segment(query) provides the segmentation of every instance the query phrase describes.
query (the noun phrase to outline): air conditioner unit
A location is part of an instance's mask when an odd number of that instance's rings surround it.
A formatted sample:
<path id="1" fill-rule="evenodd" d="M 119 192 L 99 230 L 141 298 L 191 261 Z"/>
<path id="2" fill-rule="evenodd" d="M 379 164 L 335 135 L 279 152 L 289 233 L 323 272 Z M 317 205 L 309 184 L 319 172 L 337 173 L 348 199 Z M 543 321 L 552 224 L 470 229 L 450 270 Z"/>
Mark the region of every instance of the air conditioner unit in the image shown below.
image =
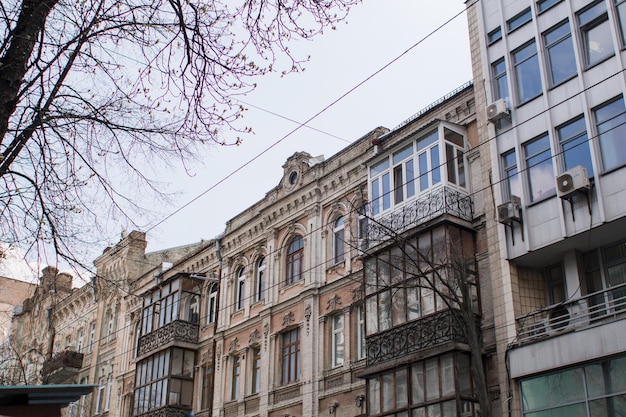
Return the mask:
<path id="1" fill-rule="evenodd" d="M 509 224 L 514 221 L 521 222 L 521 201 L 519 197 L 515 196 L 511 196 L 511 199 L 508 201 L 499 205 L 497 209 L 498 209 L 498 221 L 503 224 Z"/>
<path id="2" fill-rule="evenodd" d="M 556 177 L 557 193 L 559 197 L 564 199 L 568 198 L 575 193 L 579 191 L 590 190 L 590 183 L 587 171 L 585 167 L 578 165 Z"/>
<path id="3" fill-rule="evenodd" d="M 508 107 L 506 102 L 504 99 L 500 99 L 487 106 L 487 117 L 490 122 L 496 122 L 504 118 L 510 119 L 510 115 Z"/>

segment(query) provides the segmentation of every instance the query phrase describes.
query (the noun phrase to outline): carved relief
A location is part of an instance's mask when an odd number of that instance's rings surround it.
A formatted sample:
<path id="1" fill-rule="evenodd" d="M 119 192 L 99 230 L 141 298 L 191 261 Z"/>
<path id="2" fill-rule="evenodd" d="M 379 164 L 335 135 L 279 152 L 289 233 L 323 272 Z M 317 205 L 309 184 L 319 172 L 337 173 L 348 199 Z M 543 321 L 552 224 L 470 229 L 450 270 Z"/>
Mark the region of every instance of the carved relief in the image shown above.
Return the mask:
<path id="1" fill-rule="evenodd" d="M 256 344 L 259 342 L 260 338 L 260 334 L 258 330 L 256 329 L 252 331 L 250 335 L 249 342 L 250 345 Z"/>
<path id="2" fill-rule="evenodd" d="M 239 342 L 237 337 L 236 337 L 230 342 L 229 349 L 229 353 L 233 353 L 239 349 Z"/>
<path id="3" fill-rule="evenodd" d="M 290 311 L 284 316 L 283 321 L 283 327 L 285 327 L 289 325 L 295 321 L 295 317 L 294 313 Z"/>
<path id="4" fill-rule="evenodd" d="M 327 300 L 327 311 L 330 311 L 338 309 L 342 304 L 340 297 L 336 294 Z"/>

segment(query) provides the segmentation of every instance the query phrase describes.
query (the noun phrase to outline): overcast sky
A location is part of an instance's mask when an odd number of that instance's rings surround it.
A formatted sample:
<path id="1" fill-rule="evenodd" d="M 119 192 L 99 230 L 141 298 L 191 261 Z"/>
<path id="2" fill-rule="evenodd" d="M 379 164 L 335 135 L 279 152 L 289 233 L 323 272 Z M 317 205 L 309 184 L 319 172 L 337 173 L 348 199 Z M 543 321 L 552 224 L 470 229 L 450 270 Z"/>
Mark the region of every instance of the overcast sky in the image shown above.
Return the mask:
<path id="1" fill-rule="evenodd" d="M 181 173 L 173 181 L 172 188 L 179 191 L 178 203 L 169 213 L 183 207 L 156 227 L 148 230 L 148 252 L 213 238 L 222 232 L 228 220 L 264 197 L 265 193 L 277 185 L 282 177 L 282 166 L 288 157 L 298 151 L 329 157 L 377 126 L 392 128 L 431 103 L 471 79 L 471 69 L 466 17 L 463 13 L 310 123 L 309 126 L 324 132 L 303 128 L 288 137 L 262 156 L 208 192 L 210 188 L 294 129 L 298 125 L 283 118 L 303 122 L 401 55 L 434 30 L 465 9 L 463 0 L 428 1 L 424 0 L 368 0 L 351 10 L 347 23 L 310 41 L 303 41 L 294 46 L 296 54 L 311 57 L 305 72 L 282 77 L 270 75 L 259 79 L 257 90 L 242 99 L 249 107 L 244 123 L 254 129 L 254 134 L 245 136 L 241 146 L 207 149 L 201 166 L 192 166 L 194 176 L 190 178 Z M 118 233 L 111 237 L 111 244 L 119 240 Z M 188 203 L 204 193 L 196 202 Z"/>

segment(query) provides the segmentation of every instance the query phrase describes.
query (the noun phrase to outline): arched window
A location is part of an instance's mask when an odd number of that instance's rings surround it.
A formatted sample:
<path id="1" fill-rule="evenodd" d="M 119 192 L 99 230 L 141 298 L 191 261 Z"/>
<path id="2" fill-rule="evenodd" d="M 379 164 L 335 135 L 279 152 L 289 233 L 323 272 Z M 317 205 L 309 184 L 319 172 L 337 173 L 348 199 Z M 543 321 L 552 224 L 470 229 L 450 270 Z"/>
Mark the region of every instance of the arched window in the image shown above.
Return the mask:
<path id="1" fill-rule="evenodd" d="M 245 272 L 243 267 L 238 270 L 237 275 L 237 280 L 235 298 L 235 309 L 240 310 L 244 308 L 245 292 Z"/>
<path id="2" fill-rule="evenodd" d="M 217 300 L 218 286 L 219 285 L 215 284 L 210 287 L 208 294 L 207 301 L 207 324 L 214 323 L 217 317 Z"/>
<path id="3" fill-rule="evenodd" d="M 345 245 L 345 238 L 344 217 L 340 215 L 335 221 L 333 229 L 333 260 L 335 264 L 344 261 Z"/>
<path id="4" fill-rule="evenodd" d="M 261 257 L 257 262 L 256 274 L 255 291 L 255 301 L 259 301 L 264 299 L 265 297 L 266 275 L 265 269 L 266 269 L 265 257 Z"/>
<path id="5" fill-rule="evenodd" d="M 304 248 L 303 237 L 295 237 L 288 246 L 286 262 L 286 278 L 285 282 L 287 286 L 294 283 L 301 279 Z"/>

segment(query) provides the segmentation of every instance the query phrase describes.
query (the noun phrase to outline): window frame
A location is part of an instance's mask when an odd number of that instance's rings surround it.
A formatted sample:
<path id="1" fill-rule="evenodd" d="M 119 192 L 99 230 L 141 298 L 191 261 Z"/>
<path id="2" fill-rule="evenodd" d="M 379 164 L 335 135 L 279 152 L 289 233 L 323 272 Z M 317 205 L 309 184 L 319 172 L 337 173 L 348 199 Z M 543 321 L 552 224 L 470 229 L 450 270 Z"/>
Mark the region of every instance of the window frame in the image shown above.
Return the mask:
<path id="1" fill-rule="evenodd" d="M 506 21 L 507 33 L 509 34 L 520 28 L 528 23 L 532 21 L 533 16 L 532 15 L 531 7 L 527 7 L 527 8 L 518 13 Z"/>
<path id="2" fill-rule="evenodd" d="M 622 95 L 620 95 L 592 109 L 594 124 L 597 134 L 597 141 L 600 148 L 600 153 L 602 165 L 602 172 L 605 173 L 618 169 L 626 165 L 626 145 L 622 144 L 623 152 L 620 152 L 620 147 L 613 151 L 622 143 L 614 139 L 615 133 L 611 134 L 611 132 L 615 132 L 619 133 L 621 129 L 626 129 L 626 104 Z M 597 111 L 606 109 L 619 101 L 622 105 L 619 110 L 613 114 L 608 118 L 600 120 Z M 612 122 L 621 117 L 622 121 L 616 127 L 612 127 L 604 131 L 601 127 Z M 621 157 L 621 161 L 618 159 L 610 165 L 607 162 L 610 156 L 614 156 Z M 602 145 L 605 143 L 610 143 L 607 145 Z"/>
<path id="3" fill-rule="evenodd" d="M 509 201 L 513 196 L 522 197 L 522 191 L 523 191 L 519 169 L 519 166 L 516 149 L 513 148 L 501 154 L 502 168 L 502 181 L 503 185 L 502 194 L 504 201 Z M 508 164 L 508 157 L 512 155 L 514 164 Z M 516 190 L 518 194 L 514 194 Z"/>
<path id="4" fill-rule="evenodd" d="M 537 14 L 540 14 L 544 12 L 553 7 L 562 1 L 563 0 L 537 0 L 536 3 Z M 545 7 L 542 5 L 547 4 Z"/>
<path id="5" fill-rule="evenodd" d="M 242 361 L 241 356 L 236 354 L 231 356 L 232 361 L 230 385 L 230 400 L 235 401 L 239 399 L 239 395 L 242 373 L 241 375 Z"/>
<path id="6" fill-rule="evenodd" d="M 254 346 L 252 349 L 252 355 L 251 353 L 252 360 L 250 366 L 250 373 L 251 377 L 250 384 L 250 394 L 252 395 L 259 394 L 260 390 L 261 382 L 261 374 L 262 376 L 261 367 L 261 348 L 258 346 Z"/>
<path id="7" fill-rule="evenodd" d="M 531 101 L 543 94 L 543 81 L 539 61 L 537 45 L 535 39 L 532 39 L 511 52 L 515 77 L 515 83 L 518 105 L 522 105 Z M 531 79 L 528 75 L 532 75 L 538 82 L 538 87 L 537 91 L 531 90 L 529 95 L 524 95 L 523 90 L 530 90 L 530 88 L 535 82 L 527 83 Z M 527 50 L 531 52 L 527 55 L 522 54 Z"/>
<path id="8" fill-rule="evenodd" d="M 287 247 L 286 262 L 286 268 L 285 285 L 288 286 L 299 282 L 302 278 L 303 271 L 304 245 L 304 238 L 301 236 L 294 236 Z"/>
<path id="9" fill-rule="evenodd" d="M 255 271 L 255 302 L 263 301 L 265 298 L 266 276 L 267 264 L 265 256 L 260 256 L 255 263 L 256 268 Z"/>
<path id="10" fill-rule="evenodd" d="M 574 52 L 574 43 L 570 24 L 568 18 L 553 26 L 542 34 L 543 44 L 546 58 L 545 61 L 547 68 L 547 73 L 549 80 L 549 85 L 553 87 L 564 83 L 574 78 L 578 75 L 578 69 L 576 59 Z M 571 65 L 563 65 L 563 55 L 572 60 L 568 64 L 573 64 L 573 72 L 561 75 L 559 70 L 563 68 L 570 68 Z M 550 40 L 548 38 L 566 25 L 567 27 L 565 32 L 554 39 Z M 567 53 L 563 54 L 558 54 L 566 43 L 568 43 Z M 559 65 L 553 65 L 553 61 L 559 62 Z M 560 78 L 556 79 L 557 75 Z"/>
<path id="11" fill-rule="evenodd" d="M 300 353 L 301 339 L 301 334 L 299 326 L 281 333 L 281 348 L 280 359 L 281 367 L 281 384 L 285 385 L 297 382 L 300 378 L 301 367 L 300 362 L 301 357 Z"/>
<path id="12" fill-rule="evenodd" d="M 365 337 L 366 332 L 365 327 L 365 305 L 362 303 L 356 306 L 355 319 L 356 333 L 355 331 L 356 339 L 356 355 L 355 355 L 358 360 L 366 358 L 367 354 L 366 348 Z"/>
<path id="13" fill-rule="evenodd" d="M 244 309 L 245 305 L 245 285 L 246 277 L 245 268 L 242 266 L 236 270 L 236 272 L 235 301 L 234 306 L 235 311 L 239 311 Z"/>
<path id="14" fill-rule="evenodd" d="M 345 218 L 342 214 L 336 217 L 333 223 L 332 236 L 333 236 L 332 253 L 333 264 L 339 264 L 345 260 Z"/>
<path id="15" fill-rule="evenodd" d="M 502 39 L 503 35 L 501 26 L 498 26 L 487 33 L 487 41 L 488 45 L 491 45 Z"/>
<path id="16" fill-rule="evenodd" d="M 215 323 L 217 318 L 218 298 L 218 283 L 213 283 L 208 287 L 207 306 L 206 323 L 209 324 Z"/>
<path id="17" fill-rule="evenodd" d="M 343 366 L 345 359 L 345 348 L 344 325 L 344 317 L 341 311 L 330 316 L 331 353 L 331 368 L 337 368 Z"/>
<path id="18" fill-rule="evenodd" d="M 566 171 L 573 168 L 574 166 L 581 165 L 585 167 L 590 178 L 594 176 L 594 172 L 586 123 L 585 115 L 580 115 L 556 127 L 556 133 L 558 141 L 562 168 Z M 572 149 L 579 148 L 578 155 L 583 147 L 586 151 L 584 156 L 583 154 L 586 163 L 581 163 L 579 155 L 576 159 L 577 163 L 570 164 L 568 161 L 573 153 Z M 582 121 L 582 130 L 578 130 L 571 133 L 564 130 L 575 126 Z M 566 137 L 564 133 L 568 134 Z"/>
<path id="19" fill-rule="evenodd" d="M 504 57 L 502 57 L 491 64 L 492 77 L 494 86 L 492 94 L 494 100 L 503 99 L 508 101 L 510 97 L 510 92 L 508 82 L 508 73 L 506 65 L 506 61 Z M 502 81 L 504 82 L 505 92 L 502 91 Z M 501 71 L 498 69 L 502 69 Z"/>
<path id="20" fill-rule="evenodd" d="M 522 145 L 524 156 L 526 175 L 530 200 L 531 203 L 539 202 L 552 197 L 556 195 L 556 185 L 554 181 L 554 169 L 553 154 L 551 146 L 550 135 L 546 132 L 538 136 L 523 143 Z M 535 195 L 535 191 L 533 185 L 541 181 L 541 176 L 536 173 L 549 164 L 552 172 L 550 178 L 552 188 L 539 194 Z M 540 151 L 531 151 L 529 147 L 545 140 L 546 143 Z M 537 158 L 543 158 L 536 162 L 532 161 Z"/>
<path id="21" fill-rule="evenodd" d="M 576 12 L 578 28 L 580 34 L 582 53 L 586 70 L 601 63 L 615 55 L 615 46 L 613 43 L 611 25 L 608 14 L 608 10 L 604 0 L 599 0 Z M 595 58 L 590 54 L 591 50 L 589 46 L 590 40 L 589 35 L 590 31 L 602 27 L 603 34 L 610 39 L 611 51 Z M 587 20 L 582 21 L 582 16 L 591 11 L 597 7 L 602 7 L 604 4 L 604 10 L 595 16 L 591 17 Z"/>

